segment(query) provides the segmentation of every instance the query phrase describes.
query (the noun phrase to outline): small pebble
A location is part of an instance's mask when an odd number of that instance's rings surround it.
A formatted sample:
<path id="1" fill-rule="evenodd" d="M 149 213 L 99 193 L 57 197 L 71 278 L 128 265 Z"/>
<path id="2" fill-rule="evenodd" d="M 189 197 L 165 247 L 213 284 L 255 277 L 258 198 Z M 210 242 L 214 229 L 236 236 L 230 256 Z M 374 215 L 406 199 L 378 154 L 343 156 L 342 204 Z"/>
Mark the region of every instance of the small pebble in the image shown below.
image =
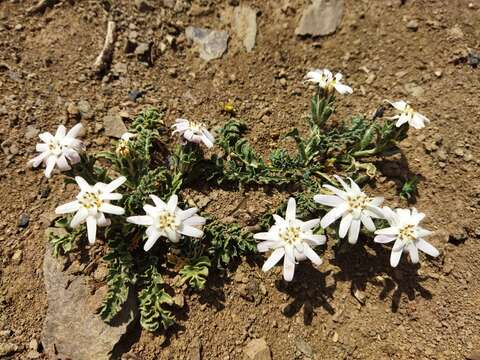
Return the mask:
<path id="1" fill-rule="evenodd" d="M 29 224 L 30 219 L 29 216 L 30 215 L 23 213 L 25 214 L 21 214 L 19 221 L 18 226 L 22 228 L 26 228 Z"/>

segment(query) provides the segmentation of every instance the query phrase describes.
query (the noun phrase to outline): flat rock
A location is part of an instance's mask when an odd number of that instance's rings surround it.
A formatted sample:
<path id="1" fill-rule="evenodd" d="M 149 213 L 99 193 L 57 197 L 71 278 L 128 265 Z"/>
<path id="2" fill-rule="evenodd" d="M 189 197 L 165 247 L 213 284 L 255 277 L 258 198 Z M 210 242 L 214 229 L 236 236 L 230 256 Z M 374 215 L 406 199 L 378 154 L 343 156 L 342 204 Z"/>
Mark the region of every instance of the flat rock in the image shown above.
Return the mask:
<path id="1" fill-rule="evenodd" d="M 103 122 L 104 127 L 105 131 L 105 135 L 112 137 L 119 138 L 126 132 L 127 132 L 127 129 L 120 116 L 118 115 L 108 115 L 104 117 Z"/>
<path id="2" fill-rule="evenodd" d="M 239 39 L 241 39 L 247 51 L 248 52 L 252 51 L 255 45 L 256 39 L 257 28 L 256 17 L 256 11 L 250 7 L 242 5 L 243 6 L 236 7 L 234 11 L 233 26 L 235 32 Z"/>
<path id="3" fill-rule="evenodd" d="M 204 28 L 190 26 L 186 28 L 186 38 L 192 41 L 198 46 L 199 52 L 201 58 L 207 61 L 220 58 L 226 51 L 229 37 L 228 33 L 225 31 L 221 31 L 211 30 Z"/>
<path id="4" fill-rule="evenodd" d="M 329 35 L 335 32 L 341 22 L 343 14 L 344 4 L 344 0 L 313 0 L 312 4 L 305 8 L 303 12 L 299 23 L 295 31 L 295 35 L 303 35 L 322 36 Z"/>
<path id="5" fill-rule="evenodd" d="M 414 83 L 408 83 L 404 85 L 405 91 L 411 95 L 416 98 L 421 97 L 422 97 L 425 91 L 424 90 L 422 87 Z"/>
<path id="6" fill-rule="evenodd" d="M 42 343 L 47 352 L 55 349 L 59 353 L 54 358 L 69 358 L 77 360 L 106 360 L 111 358 L 111 352 L 127 330 L 127 326 L 135 319 L 134 301 L 126 303 L 122 312 L 115 321 L 115 327 L 106 323 L 95 313 L 97 304 L 93 304 L 98 291 L 92 296 L 88 284 L 88 277 L 80 275 L 73 277 L 63 272 L 63 264 L 51 254 L 51 247 L 47 246 L 44 258 L 43 270 L 48 302 L 48 308 L 42 331 Z"/>
<path id="7" fill-rule="evenodd" d="M 19 350 L 18 346 L 14 344 L 10 343 L 0 343 L 0 357 L 11 355 Z"/>
<path id="8" fill-rule="evenodd" d="M 271 353 L 269 347 L 264 338 L 259 338 L 261 339 L 256 339 L 252 340 L 248 343 L 244 349 L 244 353 L 246 357 L 246 359 L 251 360 L 271 360 Z"/>

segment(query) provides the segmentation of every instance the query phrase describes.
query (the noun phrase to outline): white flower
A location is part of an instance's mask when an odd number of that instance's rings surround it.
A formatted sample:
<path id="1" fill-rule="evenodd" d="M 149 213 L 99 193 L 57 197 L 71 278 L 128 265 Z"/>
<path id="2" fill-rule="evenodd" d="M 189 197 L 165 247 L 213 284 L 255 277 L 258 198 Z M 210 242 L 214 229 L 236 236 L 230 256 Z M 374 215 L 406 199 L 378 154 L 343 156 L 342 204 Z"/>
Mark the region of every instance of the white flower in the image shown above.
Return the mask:
<path id="1" fill-rule="evenodd" d="M 73 165 L 80 162 L 80 157 L 79 152 L 83 150 L 82 142 L 76 138 L 82 132 L 82 124 L 78 122 L 67 134 L 65 126 L 60 125 L 57 130 L 55 136 L 47 132 L 41 133 L 39 136 L 43 143 L 36 144 L 36 151 L 42 153 L 29 161 L 29 166 L 38 167 L 42 162 L 46 164 L 45 175 L 48 179 L 50 177 L 55 165 L 62 171 L 66 171 L 71 169 L 70 164 Z"/>
<path id="2" fill-rule="evenodd" d="M 342 186 L 343 190 L 338 189 L 332 186 L 327 184 L 323 186 L 333 192 L 336 195 L 314 195 L 314 201 L 323 205 L 334 207 L 321 219 L 321 225 L 324 229 L 341 217 L 339 229 L 339 234 L 340 238 L 344 238 L 348 231 L 348 242 L 354 245 L 358 239 L 361 223 L 370 231 L 375 231 L 375 225 L 371 218 L 382 218 L 382 212 L 379 206 L 383 201 L 382 197 L 369 198 L 351 178 L 350 180 L 350 186 L 339 177 L 335 176 Z"/>
<path id="3" fill-rule="evenodd" d="M 268 232 L 258 233 L 254 235 L 254 239 L 265 240 L 257 245 L 258 252 L 265 252 L 272 249 L 272 253 L 262 267 L 262 271 L 268 271 L 284 257 L 283 268 L 283 276 L 286 281 L 290 281 L 293 279 L 296 262 L 309 258 L 316 266 L 322 263 L 321 259 L 311 247 L 324 244 L 326 240 L 325 235 L 314 235 L 311 230 L 320 223 L 319 219 L 316 219 L 304 222 L 296 218 L 296 203 L 294 198 L 289 198 L 287 207 L 285 220 L 279 216 L 274 214 L 275 224 L 270 228 Z"/>
<path id="4" fill-rule="evenodd" d="M 69 225 L 74 228 L 86 221 L 89 242 L 92 244 L 95 243 L 97 226 L 102 227 L 110 225 L 110 220 L 105 217 L 105 213 L 117 215 L 123 215 L 125 211 L 121 207 L 110 204 L 111 200 L 120 200 L 123 196 L 118 193 L 112 193 L 126 181 L 125 177 L 120 177 L 107 184 L 99 182 L 92 186 L 87 183 L 82 177 L 78 176 L 74 178 L 80 188 L 80 192 L 77 196 L 77 200 L 67 203 L 56 208 L 55 214 L 63 214 L 76 212 Z"/>
<path id="5" fill-rule="evenodd" d="M 163 201 L 155 195 L 150 195 L 155 205 L 144 204 L 144 210 L 147 214 L 143 216 L 132 216 L 127 218 L 127 222 L 139 225 L 148 226 L 146 232 L 148 239 L 144 246 L 145 251 L 150 250 L 160 236 L 166 237 L 172 242 L 176 243 L 180 240 L 180 236 L 184 235 L 197 238 L 203 237 L 203 231 L 199 228 L 205 224 L 206 219 L 196 214 L 199 210 L 196 208 L 190 208 L 186 210 L 182 210 L 177 206 L 178 200 L 177 195 L 172 195 L 167 203 Z"/>
<path id="6" fill-rule="evenodd" d="M 199 144 L 202 143 L 209 148 L 213 147 L 215 140 L 213 136 L 207 129 L 203 123 L 199 123 L 190 121 L 186 119 L 176 119 L 176 123 L 171 127 L 175 129 L 172 134 L 178 133 L 184 137 L 187 141 L 192 142 Z"/>
<path id="7" fill-rule="evenodd" d="M 395 102 L 389 102 L 399 113 L 390 119 L 397 119 L 396 127 L 399 127 L 406 123 L 415 128 L 416 129 L 421 129 L 425 127 L 425 124 L 427 124 L 431 121 L 428 118 L 417 112 L 406 102 L 402 100 Z"/>
<path id="8" fill-rule="evenodd" d="M 387 243 L 395 241 L 391 253 L 390 262 L 392 267 L 397 267 L 403 252 L 409 252 L 412 263 L 418 263 L 419 259 L 418 249 L 433 257 L 439 256 L 439 251 L 423 239 L 433 233 L 419 226 L 426 214 L 420 213 L 414 208 L 412 210 L 406 209 L 397 209 L 393 210 L 388 207 L 384 207 L 383 210 L 384 215 L 391 227 L 375 231 L 376 236 L 374 241 L 378 243 Z"/>
<path id="9" fill-rule="evenodd" d="M 118 155 L 124 157 L 128 156 L 129 152 L 129 143 L 130 139 L 135 137 L 138 135 L 131 133 L 127 132 L 123 134 L 122 134 L 121 138 L 118 143 L 116 149 L 117 156 Z"/>
<path id="10" fill-rule="evenodd" d="M 324 89 L 328 93 L 332 93 L 334 89 L 341 94 L 350 94 L 353 92 L 352 88 L 346 85 L 341 83 L 343 76 L 341 73 L 336 73 L 335 76 L 327 69 L 317 69 L 312 71 L 309 71 L 305 77 L 305 80 L 308 81 L 313 82 L 318 84 L 320 88 Z"/>

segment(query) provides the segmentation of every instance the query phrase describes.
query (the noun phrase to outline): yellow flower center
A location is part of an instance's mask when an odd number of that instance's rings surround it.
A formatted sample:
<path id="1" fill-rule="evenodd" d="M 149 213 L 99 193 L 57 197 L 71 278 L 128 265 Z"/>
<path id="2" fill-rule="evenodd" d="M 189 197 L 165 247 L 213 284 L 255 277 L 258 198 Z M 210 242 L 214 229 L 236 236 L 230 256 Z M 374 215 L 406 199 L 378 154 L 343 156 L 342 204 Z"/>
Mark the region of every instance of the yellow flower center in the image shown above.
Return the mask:
<path id="1" fill-rule="evenodd" d="M 282 241 L 283 241 L 287 244 L 293 244 L 300 240 L 300 227 L 290 226 L 280 233 L 280 237 Z"/>
<path id="2" fill-rule="evenodd" d="M 49 141 L 48 146 L 49 151 L 54 154 L 56 155 L 60 155 L 61 154 L 63 150 L 63 146 L 59 143 L 57 139 L 53 138 L 53 139 Z"/>
<path id="3" fill-rule="evenodd" d="M 100 198 L 98 193 L 94 192 L 85 192 L 87 193 L 83 194 L 79 200 L 80 204 L 85 208 L 89 209 L 94 208 L 96 207 L 97 209 L 101 206 L 102 202 Z"/>
<path id="4" fill-rule="evenodd" d="M 364 210 L 370 201 L 370 198 L 367 196 L 363 194 L 360 195 L 354 196 L 348 196 L 347 198 L 347 202 L 349 206 L 350 210 Z"/>
<path id="5" fill-rule="evenodd" d="M 400 229 L 399 234 L 399 238 L 405 243 L 410 243 L 414 241 L 415 241 L 416 237 L 414 231 L 414 226 L 412 225 L 405 225 L 404 227 Z"/>
<path id="6" fill-rule="evenodd" d="M 157 228 L 161 230 L 175 230 L 177 229 L 176 218 L 174 214 L 168 211 L 163 211 L 158 215 Z"/>

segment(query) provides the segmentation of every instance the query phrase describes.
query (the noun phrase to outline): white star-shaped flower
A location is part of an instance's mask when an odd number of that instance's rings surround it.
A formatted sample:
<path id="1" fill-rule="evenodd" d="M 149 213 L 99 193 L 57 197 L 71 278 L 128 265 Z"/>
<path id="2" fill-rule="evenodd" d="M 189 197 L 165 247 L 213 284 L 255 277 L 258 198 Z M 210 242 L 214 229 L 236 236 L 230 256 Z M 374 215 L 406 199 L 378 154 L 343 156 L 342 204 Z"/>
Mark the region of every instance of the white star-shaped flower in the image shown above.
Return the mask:
<path id="1" fill-rule="evenodd" d="M 123 208 L 111 204 L 110 201 L 115 200 L 121 200 L 122 194 L 112 192 L 126 181 L 125 177 L 120 177 L 107 184 L 99 182 L 92 186 L 87 183 L 88 182 L 78 175 L 75 180 L 80 188 L 80 192 L 77 196 L 77 200 L 67 203 L 56 208 L 55 214 L 63 214 L 76 212 L 71 221 L 70 225 L 73 229 L 86 221 L 87 227 L 88 239 L 91 244 L 95 243 L 97 226 L 102 227 L 110 225 L 110 220 L 105 217 L 105 213 L 117 215 L 123 215 L 125 211 Z"/>
<path id="2" fill-rule="evenodd" d="M 376 231 L 374 241 L 378 243 L 387 243 L 395 241 L 391 253 L 390 262 L 392 267 L 397 267 L 403 252 L 409 252 L 412 263 L 419 263 L 419 258 L 418 249 L 433 257 L 437 257 L 440 253 L 436 248 L 423 239 L 433 233 L 419 226 L 426 214 L 420 213 L 414 208 L 410 209 L 397 209 L 393 210 L 388 207 L 383 207 L 384 216 L 390 224 L 390 228 L 381 229 Z"/>
<path id="3" fill-rule="evenodd" d="M 186 139 L 187 141 L 199 144 L 202 143 L 209 148 L 213 147 L 215 140 L 212 134 L 208 130 L 203 123 L 199 123 L 180 118 L 176 119 L 176 123 L 171 127 L 174 128 L 173 134 L 178 133 Z"/>
<path id="4" fill-rule="evenodd" d="M 327 69 L 317 69 L 312 71 L 309 71 L 305 77 L 305 80 L 318 84 L 320 88 L 324 89 L 327 93 L 331 94 L 335 90 L 341 94 L 350 94 L 353 92 L 352 88 L 346 85 L 341 83 L 343 76 L 341 73 L 337 73 L 334 75 Z"/>
<path id="5" fill-rule="evenodd" d="M 375 225 L 371 218 L 382 218 L 382 212 L 379 207 L 383 201 L 383 197 L 376 197 L 372 198 L 367 196 L 351 178 L 350 180 L 350 186 L 338 176 L 334 176 L 342 184 L 343 190 L 339 189 L 327 184 L 322 186 L 334 193 L 334 195 L 324 195 L 320 194 L 314 196 L 314 201 L 326 206 L 333 207 L 321 220 L 321 227 L 326 228 L 338 219 L 341 218 L 339 229 L 339 234 L 340 238 L 344 238 L 348 231 L 348 239 L 349 243 L 354 244 L 357 242 L 361 225 L 362 224 L 370 231 L 375 231 Z"/>
<path id="6" fill-rule="evenodd" d="M 406 123 L 415 128 L 416 129 L 421 129 L 425 127 L 425 124 L 428 124 L 430 121 L 427 117 L 415 111 L 407 102 L 402 100 L 394 102 L 389 102 L 395 109 L 399 113 L 391 118 L 391 119 L 397 120 L 396 127 L 399 127 Z"/>
<path id="7" fill-rule="evenodd" d="M 33 159 L 29 161 L 29 166 L 38 167 L 42 162 L 46 164 L 45 175 L 48 179 L 56 165 L 60 171 L 66 171 L 71 169 L 71 165 L 81 162 L 79 152 L 83 150 L 83 145 L 81 141 L 75 138 L 81 134 L 83 128 L 80 122 L 70 129 L 67 134 L 65 126 L 61 125 L 58 128 L 54 136 L 48 132 L 41 133 L 39 137 L 43 142 L 36 145 L 36 151 L 41 153 Z"/>
<path id="8" fill-rule="evenodd" d="M 172 195 L 167 203 L 163 201 L 155 195 L 150 195 L 155 205 L 144 204 L 144 210 L 147 214 L 143 216 L 132 216 L 127 218 L 127 222 L 139 225 L 148 226 L 146 232 L 148 239 L 144 246 L 145 251 L 149 251 L 160 237 L 166 237 L 172 242 L 177 243 L 182 235 L 198 238 L 203 237 L 203 232 L 200 228 L 205 224 L 206 219 L 196 214 L 199 210 L 196 208 L 190 208 L 186 210 L 182 210 L 177 206 L 178 202 L 178 195 Z"/>
<path id="9" fill-rule="evenodd" d="M 312 229 L 319 224 L 320 220 L 316 219 L 304 222 L 296 218 L 296 202 L 294 198 L 289 198 L 287 207 L 285 219 L 275 214 L 273 216 L 275 220 L 275 224 L 266 232 L 258 233 L 253 236 L 256 240 L 264 240 L 256 246 L 259 252 L 265 252 L 269 250 L 273 250 L 270 256 L 264 264 L 262 268 L 265 272 L 269 270 L 275 265 L 284 257 L 283 268 L 283 276 L 286 281 L 290 281 L 293 279 L 296 262 L 304 260 L 307 258 L 317 265 L 321 265 L 322 261 L 318 254 L 311 248 L 325 243 L 326 239 L 325 235 L 317 235 L 313 234 Z"/>

